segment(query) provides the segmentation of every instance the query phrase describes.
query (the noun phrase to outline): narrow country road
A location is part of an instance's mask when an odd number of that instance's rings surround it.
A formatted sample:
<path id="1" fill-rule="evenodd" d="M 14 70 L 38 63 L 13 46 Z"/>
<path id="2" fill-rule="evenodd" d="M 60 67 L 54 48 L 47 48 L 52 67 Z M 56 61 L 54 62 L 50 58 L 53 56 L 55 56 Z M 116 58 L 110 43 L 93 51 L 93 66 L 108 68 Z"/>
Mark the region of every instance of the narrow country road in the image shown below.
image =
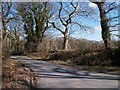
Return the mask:
<path id="1" fill-rule="evenodd" d="M 17 60 L 22 62 L 24 64 L 31 68 L 36 74 L 38 78 L 39 82 L 37 86 L 40 88 L 118 88 L 118 76 L 116 75 L 112 75 L 100 73 L 92 73 L 85 71 L 79 71 L 70 67 L 56 64 L 48 63 L 50 62 L 40 61 L 34 60 L 25 56 L 11 56 L 11 58 L 13 58 Z"/>

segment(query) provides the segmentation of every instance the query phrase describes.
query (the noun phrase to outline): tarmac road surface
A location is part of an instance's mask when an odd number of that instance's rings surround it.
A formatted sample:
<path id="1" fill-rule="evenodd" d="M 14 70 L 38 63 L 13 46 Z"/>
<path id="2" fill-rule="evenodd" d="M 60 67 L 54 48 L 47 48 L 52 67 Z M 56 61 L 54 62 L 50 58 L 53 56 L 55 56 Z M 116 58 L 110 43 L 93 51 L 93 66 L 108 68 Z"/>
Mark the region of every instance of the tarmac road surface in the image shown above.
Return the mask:
<path id="1" fill-rule="evenodd" d="M 31 58 L 26 57 L 28 56 L 11 56 L 11 58 L 15 58 L 13 59 L 20 61 L 24 64 L 26 65 L 33 70 L 36 74 L 36 76 L 39 82 L 37 85 L 37 87 L 42 88 L 118 88 L 118 75 L 111 75 L 103 73 L 94 73 L 86 71 L 81 71 L 74 69 L 71 67 L 55 64 L 43 61 L 34 60 Z"/>

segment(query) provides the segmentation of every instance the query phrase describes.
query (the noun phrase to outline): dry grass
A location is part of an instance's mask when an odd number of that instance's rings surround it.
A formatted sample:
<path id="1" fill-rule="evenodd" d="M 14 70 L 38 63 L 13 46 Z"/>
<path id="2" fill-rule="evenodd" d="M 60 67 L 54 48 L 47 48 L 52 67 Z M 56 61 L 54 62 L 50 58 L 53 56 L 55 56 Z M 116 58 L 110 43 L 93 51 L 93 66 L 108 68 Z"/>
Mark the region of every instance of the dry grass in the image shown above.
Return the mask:
<path id="1" fill-rule="evenodd" d="M 32 58 L 43 59 L 49 58 L 47 57 L 50 56 L 50 53 L 45 51 L 39 51 L 37 52 L 27 53 L 26 55 Z"/>
<path id="2" fill-rule="evenodd" d="M 19 62 L 15 61 L 11 59 L 6 59 L 8 60 L 3 60 L 2 69 L 3 67 L 2 82 L 2 87 L 3 89 L 12 88 L 32 88 L 36 85 L 35 84 L 33 81 L 34 77 L 35 79 L 34 74 L 30 69 Z M 30 75 L 31 73 L 31 77 Z"/>

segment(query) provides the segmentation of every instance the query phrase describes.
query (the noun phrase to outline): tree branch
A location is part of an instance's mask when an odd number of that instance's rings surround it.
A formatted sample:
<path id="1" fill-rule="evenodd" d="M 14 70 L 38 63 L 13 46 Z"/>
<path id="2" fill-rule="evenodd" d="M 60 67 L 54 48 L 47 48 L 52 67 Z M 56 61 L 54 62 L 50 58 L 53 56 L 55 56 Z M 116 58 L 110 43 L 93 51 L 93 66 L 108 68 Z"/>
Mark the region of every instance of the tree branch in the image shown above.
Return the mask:
<path id="1" fill-rule="evenodd" d="M 74 9 L 69 15 L 69 17 L 66 22 L 67 24 L 71 23 L 72 19 L 71 21 L 72 16 L 75 12 L 77 8 L 78 4 L 78 2 L 75 7 L 71 1 L 70 3 Z"/>
<path id="2" fill-rule="evenodd" d="M 86 31 L 88 31 L 86 30 L 91 28 L 86 26 L 79 24 L 81 23 L 75 22 L 70 22 L 77 25 L 81 28 L 82 28 Z"/>
<path id="3" fill-rule="evenodd" d="M 7 10 L 8 8 L 6 15 L 3 16 L 6 17 L 9 15 L 12 4 L 11 1 L 9 4 L 8 2 L 8 6 Z"/>
<path id="4" fill-rule="evenodd" d="M 113 10 L 114 9 L 115 9 L 119 6 L 114 6 L 116 7 L 109 8 L 109 9 L 107 12 L 106 10 L 106 14 Z"/>
<path id="5" fill-rule="evenodd" d="M 50 22 L 50 20 L 49 23 L 51 23 L 53 26 L 55 28 L 61 32 L 63 35 L 64 33 L 61 28 L 57 27 L 59 26 L 56 26 L 54 22 Z"/>
<path id="6" fill-rule="evenodd" d="M 107 19 L 109 20 L 108 21 L 115 19 L 120 17 L 120 15 L 117 16 L 112 18 Z"/>
<path id="7" fill-rule="evenodd" d="M 108 27 L 115 27 L 119 25 L 120 25 L 120 23 L 116 24 Z"/>
<path id="8" fill-rule="evenodd" d="M 109 32 L 120 31 L 118 30 L 112 30 Z"/>
<path id="9" fill-rule="evenodd" d="M 109 35 L 114 35 L 120 37 L 120 35 L 116 34 L 111 34 Z"/>
<path id="10" fill-rule="evenodd" d="M 46 25 L 43 31 L 42 30 L 43 33 L 48 29 L 52 27 L 52 25 L 48 26 L 48 21 L 47 19 Z"/>
<path id="11" fill-rule="evenodd" d="M 63 25 L 66 26 L 66 25 L 62 19 L 61 17 L 61 13 L 63 6 L 61 1 L 60 4 L 59 15 L 60 20 Z"/>

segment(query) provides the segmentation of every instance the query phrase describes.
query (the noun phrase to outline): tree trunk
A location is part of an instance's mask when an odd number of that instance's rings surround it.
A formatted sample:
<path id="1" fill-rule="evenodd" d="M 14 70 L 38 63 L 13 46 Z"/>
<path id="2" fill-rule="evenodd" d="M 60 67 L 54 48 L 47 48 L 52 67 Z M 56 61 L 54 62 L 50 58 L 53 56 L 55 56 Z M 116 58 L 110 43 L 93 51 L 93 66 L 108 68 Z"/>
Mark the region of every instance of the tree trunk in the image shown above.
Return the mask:
<path id="1" fill-rule="evenodd" d="M 102 32 L 102 36 L 105 46 L 105 48 L 110 48 L 110 33 L 108 23 L 107 18 L 104 7 L 104 2 L 99 2 L 101 3 L 97 3 L 100 13 L 101 23 Z"/>
<path id="2" fill-rule="evenodd" d="M 64 39 L 63 46 L 63 50 L 68 50 L 69 42 L 68 44 L 69 39 L 69 35 L 67 27 L 66 30 L 64 34 Z"/>
<path id="3" fill-rule="evenodd" d="M 7 37 L 7 30 L 6 23 L 3 19 L 2 21 L 3 28 L 2 41 L 3 46 L 5 42 L 5 41 Z"/>

